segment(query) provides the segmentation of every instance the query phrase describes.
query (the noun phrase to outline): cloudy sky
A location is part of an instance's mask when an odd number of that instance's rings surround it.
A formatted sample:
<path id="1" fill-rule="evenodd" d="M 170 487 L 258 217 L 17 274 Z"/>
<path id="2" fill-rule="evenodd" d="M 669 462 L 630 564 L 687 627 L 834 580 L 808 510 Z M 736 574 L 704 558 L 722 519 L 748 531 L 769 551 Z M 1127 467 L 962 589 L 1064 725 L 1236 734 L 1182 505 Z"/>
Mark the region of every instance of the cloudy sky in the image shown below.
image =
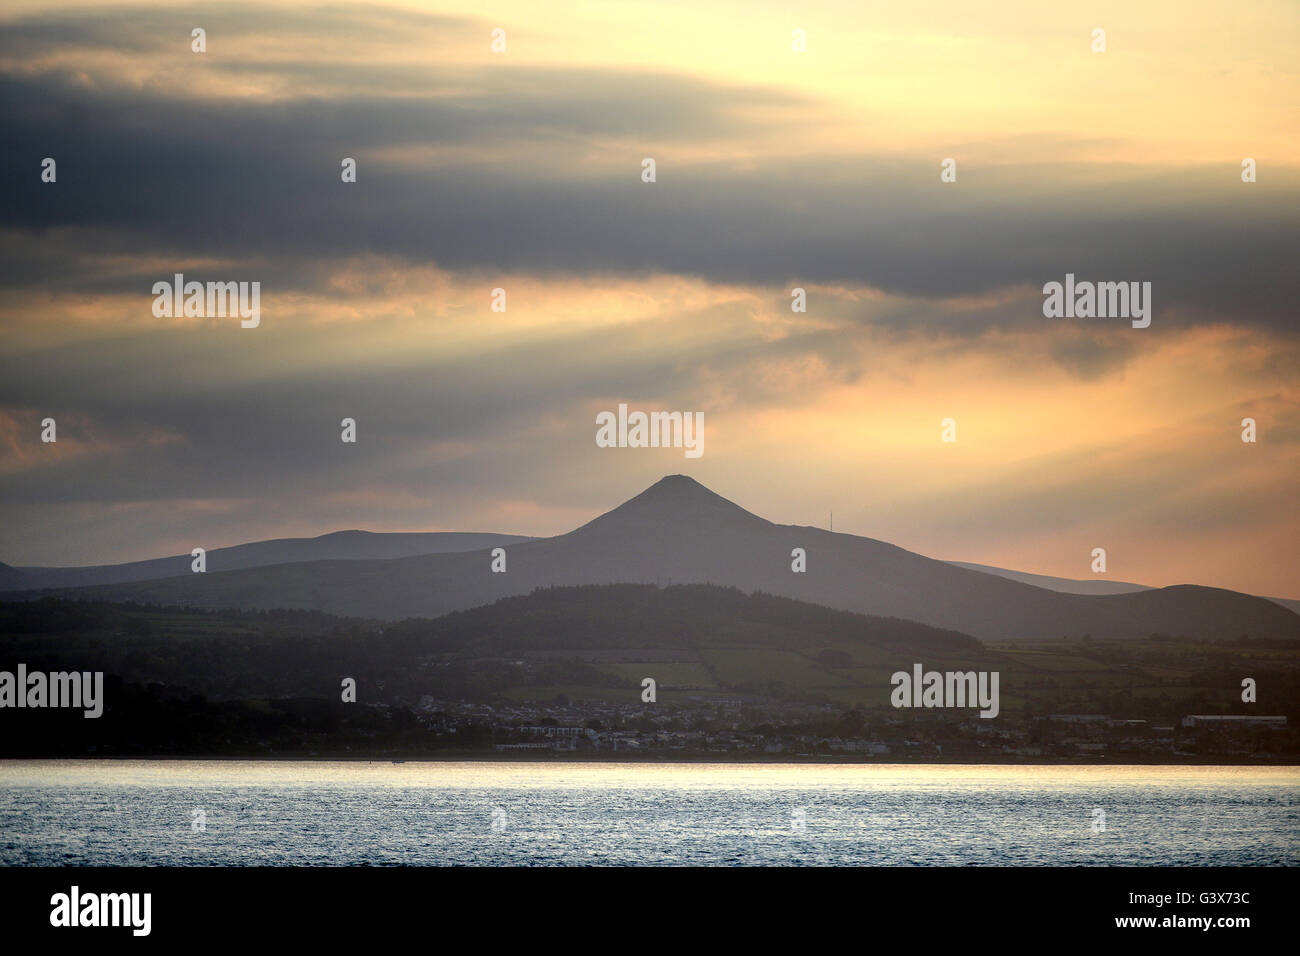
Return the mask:
<path id="1" fill-rule="evenodd" d="M 21 566 L 107 563 L 346 528 L 561 533 L 679 471 L 773 521 L 834 526 L 939 557 L 1087 578 L 1092 548 L 1107 548 L 1110 577 L 1156 585 L 1190 582 L 1300 598 L 1300 272 L 1300 6 L 1291 1 L 1018 4 L 678 2 L 313 5 L 41 4 L 10 0 L 0 30 L 0 370 L 0 561 Z M 1042 286 L 1071 272 L 1081 279 L 1152 282 L 1154 315 L 1146 330 L 1117 319 L 1044 319 Z M 705 413 L 705 453 L 596 447 L 595 415 L 618 405 Z M 198 281 L 260 281 L 262 322 L 253 330 L 230 318 L 155 318 L 151 285 L 178 272 Z M 358 443 L 340 442 L 341 418 L 357 419 Z M 40 442 L 42 418 L 58 421 L 58 442 Z M 1241 442 L 1242 418 L 1258 421 L 1258 443 Z M 790 311 L 793 287 L 807 289 L 807 313 Z M 342 158 L 357 159 L 357 183 L 341 182 Z M 43 158 L 57 160 L 57 182 L 40 182 Z M 939 440 L 943 418 L 956 420 L 957 442 Z M 956 160 L 957 182 L 940 182 L 943 159 Z M 1241 182 L 1245 157 L 1257 161 L 1257 183 Z M 490 310 L 495 287 L 507 290 L 507 312 Z M 206 53 L 191 52 L 193 28 L 206 30 Z M 643 158 L 656 160 L 656 183 L 641 181 Z M 793 30 L 806 30 L 806 53 L 792 50 Z"/>

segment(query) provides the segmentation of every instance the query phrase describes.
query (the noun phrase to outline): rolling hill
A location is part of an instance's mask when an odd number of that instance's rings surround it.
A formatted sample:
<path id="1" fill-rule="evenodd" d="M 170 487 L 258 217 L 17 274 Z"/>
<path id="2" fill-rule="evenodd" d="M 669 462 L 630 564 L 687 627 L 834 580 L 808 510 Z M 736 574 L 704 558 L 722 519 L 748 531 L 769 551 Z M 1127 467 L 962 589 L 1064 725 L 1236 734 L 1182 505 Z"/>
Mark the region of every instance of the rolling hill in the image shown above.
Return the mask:
<path id="1" fill-rule="evenodd" d="M 428 554 L 478 550 L 516 543 L 530 539 L 514 535 L 449 532 L 411 533 L 379 533 L 357 530 L 346 530 L 308 538 L 274 539 L 209 550 L 205 556 L 208 572 L 243 570 L 281 564 L 328 560 L 376 560 Z M 74 567 L 16 567 L 0 564 L 0 592 L 78 587 L 154 580 L 191 574 L 191 556 L 187 554 L 113 565 Z"/>
<path id="2" fill-rule="evenodd" d="M 1150 589 L 1144 585 L 1101 578 L 1093 580 L 1062 578 L 1053 576 L 1011 570 L 967 562 L 948 561 L 951 565 L 998 576 L 1058 592 L 1080 594 L 1114 594 L 1129 593 Z"/>
<path id="3" fill-rule="evenodd" d="M 991 574 L 1054 591 L 1077 594 L 1118 594 L 1152 590 L 1149 586 L 1134 583 L 1102 579 L 1088 580 L 1064 578 L 1006 569 L 974 563 L 950 561 L 952 565 Z M 1265 596 L 1260 596 L 1300 615 L 1300 600 Z"/>

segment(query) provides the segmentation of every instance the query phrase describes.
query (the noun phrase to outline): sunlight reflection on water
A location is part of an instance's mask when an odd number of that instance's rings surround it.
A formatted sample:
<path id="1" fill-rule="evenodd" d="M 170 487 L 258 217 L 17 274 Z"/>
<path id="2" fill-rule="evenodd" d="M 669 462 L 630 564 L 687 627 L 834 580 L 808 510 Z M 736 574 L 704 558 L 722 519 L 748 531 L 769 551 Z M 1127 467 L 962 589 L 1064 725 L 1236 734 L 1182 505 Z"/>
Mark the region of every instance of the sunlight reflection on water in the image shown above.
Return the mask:
<path id="1" fill-rule="evenodd" d="M 841 865 L 1045 864 L 1064 865 L 1294 865 L 1300 861 L 1300 768 L 615 763 L 72 760 L 68 761 L 0 761 L 0 864 L 117 865 L 531 865 L 650 864 Z M 202 810 L 203 828 L 196 828 L 194 810 Z"/>

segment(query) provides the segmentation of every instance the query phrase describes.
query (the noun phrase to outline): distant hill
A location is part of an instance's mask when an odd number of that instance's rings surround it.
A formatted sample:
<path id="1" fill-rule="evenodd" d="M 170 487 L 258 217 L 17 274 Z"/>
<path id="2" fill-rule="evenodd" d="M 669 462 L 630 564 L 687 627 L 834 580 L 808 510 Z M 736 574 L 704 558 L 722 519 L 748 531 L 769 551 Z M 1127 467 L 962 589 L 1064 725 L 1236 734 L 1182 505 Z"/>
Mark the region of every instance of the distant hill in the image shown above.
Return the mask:
<path id="1" fill-rule="evenodd" d="M 8 565 L 0 563 L 0 591 L 24 589 L 38 586 L 21 571 Z"/>
<path id="2" fill-rule="evenodd" d="M 1030 573 L 965 562 L 949 561 L 952 565 L 991 574 L 1055 591 L 1076 594 L 1121 594 L 1153 589 L 1148 586 L 1129 582 L 1100 579 L 1094 580 L 1070 579 Z M 1265 599 L 1280 605 L 1300 615 L 1300 600 L 1261 596 Z"/>
<path id="3" fill-rule="evenodd" d="M 281 564 L 328 560 L 372 560 L 477 550 L 518 543 L 529 539 L 523 536 L 483 533 L 440 532 L 420 533 L 377 533 L 359 530 L 346 530 L 309 538 L 274 539 L 209 550 L 205 557 L 208 572 L 243 570 Z M 77 567 L 11 567 L 0 563 L 0 592 L 8 591 L 65 588 L 155 580 L 191 574 L 192 557 L 188 554 L 113 565 Z"/>
<path id="4" fill-rule="evenodd" d="M 437 616 L 548 586 L 618 583 L 710 583 L 779 595 L 839 609 L 911 620 L 992 640 L 1052 640 L 1067 637 L 1138 638 L 1157 633 L 1208 639 L 1239 637 L 1300 638 L 1300 616 L 1268 600 L 1221 589 L 1185 586 L 1109 595 L 1068 594 L 931 559 L 877 540 L 809 527 L 778 525 L 754 515 L 685 476 L 668 476 L 622 505 L 565 535 L 507 545 L 507 573 L 491 573 L 488 551 L 434 554 L 384 560 L 287 563 L 251 570 L 218 571 L 210 560 L 208 573 L 66 592 L 86 597 L 227 608 L 311 608 L 342 615 L 384 619 Z M 807 573 L 791 572 L 791 551 L 797 547 L 807 551 Z"/>
<path id="5" fill-rule="evenodd" d="M 1117 594 L 1148 590 L 1148 586 L 1127 582 L 1104 579 L 1089 580 L 1071 579 L 1011 570 L 966 562 L 948 561 L 955 566 L 994 575 L 1062 593 L 1085 594 Z"/>

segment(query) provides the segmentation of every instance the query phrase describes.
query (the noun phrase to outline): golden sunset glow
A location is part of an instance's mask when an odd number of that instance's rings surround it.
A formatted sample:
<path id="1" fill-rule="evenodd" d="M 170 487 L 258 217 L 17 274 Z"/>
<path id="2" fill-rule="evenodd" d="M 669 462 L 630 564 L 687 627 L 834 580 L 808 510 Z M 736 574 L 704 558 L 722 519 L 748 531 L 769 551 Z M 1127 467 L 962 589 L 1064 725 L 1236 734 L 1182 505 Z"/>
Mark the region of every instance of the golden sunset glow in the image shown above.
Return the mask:
<path id="1" fill-rule="evenodd" d="M 18 564 L 110 563 L 260 538 L 352 528 L 560 534 L 671 472 L 684 471 L 752 511 L 778 522 L 834 526 L 940 558 L 1086 578 L 1090 548 L 1106 545 L 1114 577 L 1151 585 L 1194 583 L 1300 598 L 1300 395 L 1294 258 L 1300 193 L 1300 88 L 1294 66 L 1300 7 L 1293 2 L 1185 3 L 826 4 L 505 2 L 475 14 L 442 2 L 328 8 L 283 3 L 198 14 L 169 4 L 42 4 L 8 3 L 0 69 L 17 170 L 36 181 L 42 156 L 58 158 L 59 192 L 34 186 L 5 214 L 0 469 L 6 512 L 0 558 Z M 619 404 L 704 411 L 707 452 L 695 461 L 673 448 L 610 456 L 592 442 L 594 415 Z M 261 281 L 263 325 L 247 332 L 225 318 L 155 317 L 149 288 L 175 275 Z M 1042 285 L 1065 277 L 1153 283 L 1154 321 L 1144 330 L 1117 319 L 1044 319 Z M 363 422 L 366 454 L 345 460 L 303 429 L 332 429 L 343 414 Z M 60 415 L 57 452 L 30 445 L 42 417 Z M 338 182 L 342 157 L 357 159 L 357 183 Z M 207 53 L 190 51 L 190 27 L 207 29 Z M 1258 421 L 1258 443 L 1241 442 L 1242 419 Z M 807 290 L 807 313 L 790 311 L 793 288 Z M 1242 159 L 1258 162 L 1258 182 L 1241 181 Z M 957 182 L 939 181 L 943 159 L 956 160 Z M 938 439 L 945 418 L 956 420 L 957 443 Z M 656 159 L 657 181 L 640 181 L 644 157 Z M 507 290 L 507 311 L 491 311 L 493 289 Z M 506 29 L 506 51 L 490 50 L 495 27 Z"/>

